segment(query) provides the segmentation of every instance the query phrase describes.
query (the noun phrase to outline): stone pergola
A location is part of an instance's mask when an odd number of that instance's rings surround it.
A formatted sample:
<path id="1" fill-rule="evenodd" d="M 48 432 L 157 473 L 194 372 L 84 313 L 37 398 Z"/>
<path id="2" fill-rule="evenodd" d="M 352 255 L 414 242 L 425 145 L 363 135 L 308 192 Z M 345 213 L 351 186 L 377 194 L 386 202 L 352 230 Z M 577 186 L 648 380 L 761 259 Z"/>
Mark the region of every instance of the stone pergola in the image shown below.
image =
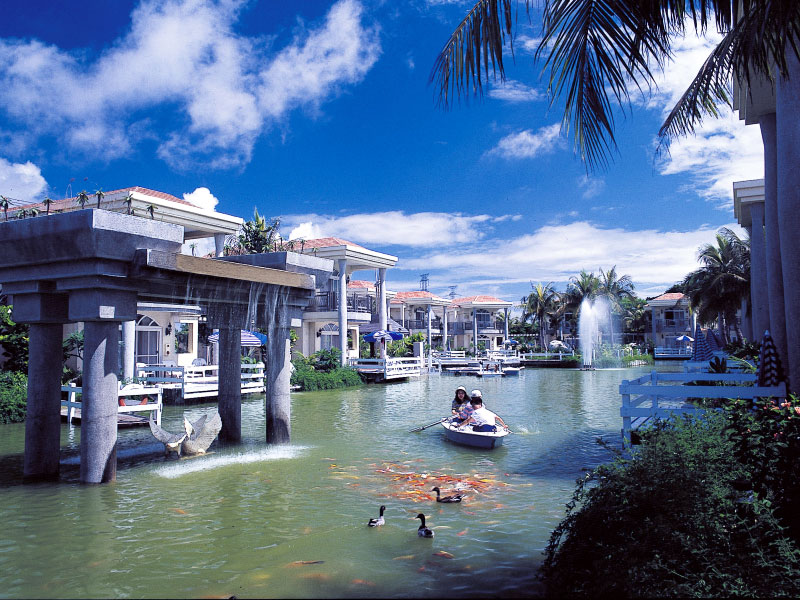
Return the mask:
<path id="1" fill-rule="evenodd" d="M 197 303 L 207 311 L 209 325 L 220 330 L 219 410 L 223 423 L 220 441 L 235 442 L 241 439 L 241 378 L 240 331 L 248 325 L 268 328 L 269 362 L 267 366 L 267 442 L 289 442 L 290 432 L 289 378 L 291 373 L 288 328 L 311 298 L 315 285 L 313 275 L 219 260 L 192 257 L 179 254 L 184 235 L 181 226 L 102 210 L 89 209 L 0 223 L 0 251 L 5 258 L 0 268 L 0 282 L 12 301 L 14 321 L 30 324 L 28 390 L 24 467 L 24 477 L 31 479 L 57 477 L 59 469 L 62 331 L 65 323 L 84 322 L 84 358 L 80 460 L 80 481 L 90 484 L 115 480 L 120 324 L 135 319 L 138 301 Z M 314 266 L 325 270 L 326 260 Z"/>

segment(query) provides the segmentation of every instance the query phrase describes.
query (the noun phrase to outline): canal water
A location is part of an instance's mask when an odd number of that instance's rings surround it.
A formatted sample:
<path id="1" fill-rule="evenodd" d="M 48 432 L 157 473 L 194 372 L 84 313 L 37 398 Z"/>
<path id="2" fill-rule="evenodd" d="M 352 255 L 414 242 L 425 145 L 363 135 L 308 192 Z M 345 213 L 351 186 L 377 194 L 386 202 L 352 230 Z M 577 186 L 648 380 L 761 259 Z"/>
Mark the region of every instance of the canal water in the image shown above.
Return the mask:
<path id="1" fill-rule="evenodd" d="M 0 597 L 29 598 L 160 598 L 273 597 L 289 598 L 368 597 L 538 596 L 542 591 L 535 575 L 550 533 L 563 516 L 578 477 L 613 456 L 597 440 L 620 445 L 619 383 L 648 373 L 653 367 L 597 371 L 525 369 L 519 377 L 487 379 L 433 375 L 406 382 L 292 395 L 292 445 L 267 448 L 264 444 L 264 397 L 247 396 L 243 405 L 243 443 L 194 458 L 167 459 L 146 427 L 119 431 L 117 482 L 92 487 L 77 483 L 80 427 L 63 425 L 61 480 L 57 483 L 21 484 L 24 424 L 0 425 Z M 431 423 L 447 414 L 457 385 L 481 389 L 487 407 L 501 415 L 514 432 L 499 449 L 481 451 L 448 443 L 440 426 L 409 434 L 409 429 Z M 467 494 L 461 504 L 436 504 L 433 485 Z M 183 407 L 166 407 L 162 426 L 174 432 L 182 430 Z M 416 514 L 424 512 L 435 539 L 418 538 Z M 366 522 L 377 515 L 380 505 L 386 506 L 384 527 L 368 528 Z M 210 404 L 185 408 L 190 421 L 215 408 Z"/>

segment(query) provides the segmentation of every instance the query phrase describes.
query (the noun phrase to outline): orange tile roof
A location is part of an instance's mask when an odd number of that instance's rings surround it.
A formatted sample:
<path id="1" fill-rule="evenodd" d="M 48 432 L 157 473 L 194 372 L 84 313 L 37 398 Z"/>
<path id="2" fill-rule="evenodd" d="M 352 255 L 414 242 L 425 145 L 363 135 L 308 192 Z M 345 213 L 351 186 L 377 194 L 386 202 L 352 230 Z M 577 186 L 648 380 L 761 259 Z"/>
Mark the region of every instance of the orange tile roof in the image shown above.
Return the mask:
<path id="1" fill-rule="evenodd" d="M 477 295 L 475 296 L 457 298 L 452 300 L 451 304 L 456 306 L 464 304 L 474 303 L 497 304 L 510 304 L 508 301 L 502 300 L 492 296 L 484 295 Z"/>
<path id="2" fill-rule="evenodd" d="M 133 186 L 104 192 L 106 196 L 116 195 L 120 193 L 137 192 L 157 198 L 191 206 L 197 206 L 189 202 L 166 193 L 153 190 L 139 186 Z M 52 201 L 50 208 L 51 212 L 68 209 L 70 210 L 78 208 L 76 201 L 77 195 L 76 196 Z M 43 212 L 47 210 L 43 202 L 32 203 L 20 205 L 19 208 L 36 208 Z M 93 193 L 87 192 L 89 199 L 87 206 L 89 207 L 96 206 L 96 198 Z M 101 204 L 106 200 L 101 200 Z"/>
<path id="3" fill-rule="evenodd" d="M 670 293 L 665 293 L 657 297 L 651 299 L 651 301 L 659 300 L 660 301 L 665 301 L 674 300 L 676 301 L 684 298 L 686 296 L 682 293 L 677 293 L 674 292 Z"/>
<path id="4" fill-rule="evenodd" d="M 348 289 L 353 288 L 375 289 L 375 284 L 371 282 L 360 280 L 352 280 L 347 283 Z"/>
<path id="5" fill-rule="evenodd" d="M 358 244 L 340 238 L 332 237 L 325 237 L 323 238 L 319 238 L 307 240 L 303 240 L 303 244 L 304 248 L 319 248 L 348 245 L 348 246 L 366 249 Z"/>
<path id="6" fill-rule="evenodd" d="M 441 301 L 447 300 L 438 296 L 437 296 L 429 291 L 417 290 L 413 291 L 407 291 L 397 292 L 395 296 L 390 302 L 396 304 L 414 300 L 415 299 L 431 299 Z"/>

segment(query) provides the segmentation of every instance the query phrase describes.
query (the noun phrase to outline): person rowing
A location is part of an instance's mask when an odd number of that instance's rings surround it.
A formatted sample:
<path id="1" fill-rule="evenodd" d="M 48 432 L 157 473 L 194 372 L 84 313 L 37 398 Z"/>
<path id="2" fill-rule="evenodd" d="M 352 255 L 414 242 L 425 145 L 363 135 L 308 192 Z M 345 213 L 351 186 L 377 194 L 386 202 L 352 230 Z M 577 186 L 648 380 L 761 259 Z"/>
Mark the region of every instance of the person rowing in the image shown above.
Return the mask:
<path id="1" fill-rule="evenodd" d="M 483 406 L 482 394 L 479 389 L 471 391 L 471 398 L 470 403 L 472 411 L 468 418 L 461 423 L 458 427 L 468 426 L 472 425 L 472 430 L 478 432 L 496 432 L 497 428 L 496 424 L 499 423 L 504 429 L 508 430 L 508 427 L 500 417 Z"/>

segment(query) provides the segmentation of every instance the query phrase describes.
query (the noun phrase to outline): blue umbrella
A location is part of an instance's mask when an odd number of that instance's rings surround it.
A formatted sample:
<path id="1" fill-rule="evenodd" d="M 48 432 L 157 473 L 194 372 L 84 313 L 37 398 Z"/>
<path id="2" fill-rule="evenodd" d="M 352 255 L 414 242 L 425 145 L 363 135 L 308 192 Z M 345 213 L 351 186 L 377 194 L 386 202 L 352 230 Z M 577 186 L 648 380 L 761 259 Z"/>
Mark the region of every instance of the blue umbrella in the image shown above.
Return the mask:
<path id="1" fill-rule="evenodd" d="M 712 353 L 709 347 L 705 337 L 699 325 L 696 328 L 691 361 L 702 362 L 710 361 L 712 357 Z"/>
<path id="2" fill-rule="evenodd" d="M 261 333 L 242 330 L 241 333 L 241 346 L 246 347 L 256 347 L 264 345 L 267 343 L 267 336 Z M 216 333 L 209 336 L 209 343 L 219 343 L 219 334 Z"/>
<path id="3" fill-rule="evenodd" d="M 402 334 L 398 332 L 382 330 L 378 330 L 372 333 L 366 334 L 363 337 L 364 341 L 371 343 L 382 341 L 387 341 L 398 340 L 403 338 Z"/>

